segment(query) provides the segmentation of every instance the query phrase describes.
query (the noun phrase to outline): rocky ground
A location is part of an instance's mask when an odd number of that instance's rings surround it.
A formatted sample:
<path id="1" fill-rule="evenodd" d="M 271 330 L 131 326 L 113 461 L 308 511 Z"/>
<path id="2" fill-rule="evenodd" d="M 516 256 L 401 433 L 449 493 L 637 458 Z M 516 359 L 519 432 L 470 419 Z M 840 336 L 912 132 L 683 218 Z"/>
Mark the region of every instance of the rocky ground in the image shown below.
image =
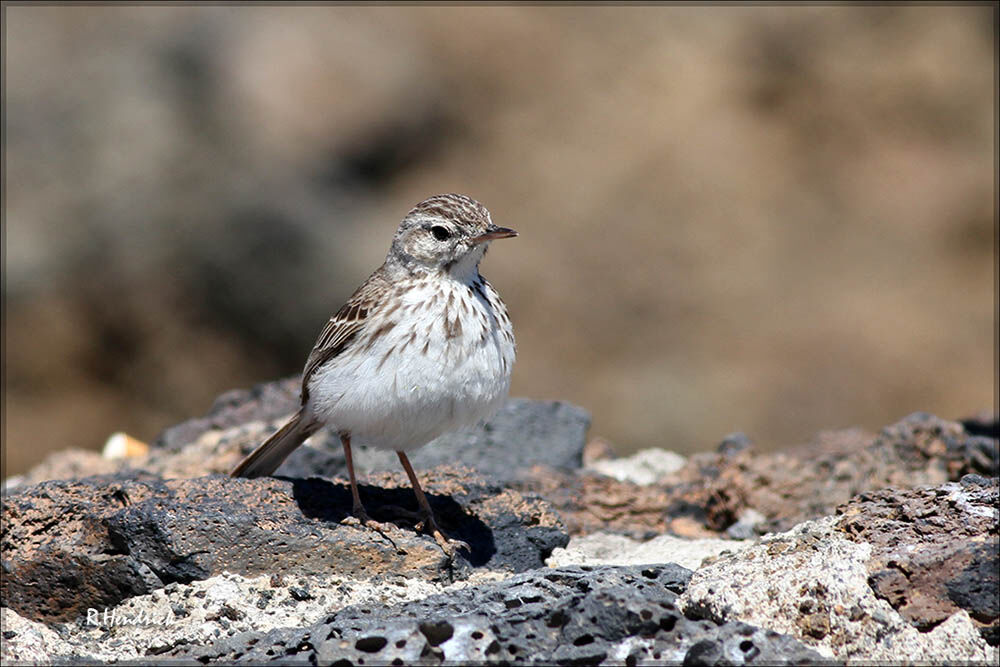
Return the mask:
<path id="1" fill-rule="evenodd" d="M 167 663 L 438 664 L 447 662 L 567 664 L 996 663 L 1000 641 L 997 420 L 993 417 L 954 422 L 917 412 L 873 435 L 856 430 L 825 433 L 798 449 L 763 455 L 740 433 L 726 438 L 714 452 L 685 457 L 658 449 L 617 460 L 600 441 L 587 442 L 588 413 L 570 404 L 511 399 L 493 420 L 470 432 L 443 437 L 412 457 L 445 530 L 471 546 L 451 559 L 393 507 L 416 508 L 404 475 L 384 453 L 358 448 L 362 500 L 384 528 L 381 533 L 352 523 L 343 457 L 332 435 L 319 433 L 271 478 L 235 481 L 222 474 L 292 411 L 296 397 L 293 379 L 222 395 L 207 416 L 170 428 L 149 446 L 117 440 L 103 452 L 64 451 L 4 485 L 2 617 L 3 663 Z"/>

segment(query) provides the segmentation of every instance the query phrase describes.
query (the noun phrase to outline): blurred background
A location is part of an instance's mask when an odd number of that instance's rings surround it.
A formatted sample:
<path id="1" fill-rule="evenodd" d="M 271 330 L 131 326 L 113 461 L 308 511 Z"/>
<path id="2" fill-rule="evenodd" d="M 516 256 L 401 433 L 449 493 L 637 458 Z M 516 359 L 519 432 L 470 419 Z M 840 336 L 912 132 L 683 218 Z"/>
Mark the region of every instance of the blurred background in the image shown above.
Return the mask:
<path id="1" fill-rule="evenodd" d="M 710 448 L 729 432 L 742 429 L 763 449 L 799 443 L 823 428 L 880 427 L 918 408 L 952 419 L 995 408 L 995 9 L 991 7 L 429 7 L 5 6 L 4 415 L 5 476 L 21 472 L 56 448 L 99 447 L 113 430 L 149 440 L 171 423 L 203 414 L 221 391 L 298 373 L 324 321 L 383 258 L 398 221 L 414 203 L 437 192 L 466 192 L 489 207 L 496 222 L 520 230 L 520 239 L 495 243 L 482 268 L 510 307 L 520 347 L 512 394 L 580 403 L 594 414 L 592 434 L 606 437 L 620 454 L 657 445 L 685 453 Z"/>

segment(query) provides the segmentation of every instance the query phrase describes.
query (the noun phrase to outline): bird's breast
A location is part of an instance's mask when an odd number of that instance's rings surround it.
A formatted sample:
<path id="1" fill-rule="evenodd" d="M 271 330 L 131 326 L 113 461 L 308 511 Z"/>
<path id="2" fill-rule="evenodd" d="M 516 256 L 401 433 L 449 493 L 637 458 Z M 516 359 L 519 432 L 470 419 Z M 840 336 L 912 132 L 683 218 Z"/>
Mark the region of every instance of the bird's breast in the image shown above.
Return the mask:
<path id="1" fill-rule="evenodd" d="M 481 393 L 488 393 L 484 383 L 508 382 L 515 355 L 515 343 L 511 323 L 503 302 L 484 279 L 479 278 L 468 285 L 452 280 L 431 281 L 404 292 L 397 312 L 390 313 L 382 327 L 372 327 L 373 334 L 393 321 L 391 332 L 383 341 L 373 342 L 373 349 L 378 347 L 379 361 L 384 369 L 395 360 L 398 367 L 395 371 L 397 381 L 408 380 L 413 388 L 427 382 L 442 382 L 460 394 L 469 394 L 470 399 Z"/>
<path id="2" fill-rule="evenodd" d="M 516 349 L 511 323 L 501 298 L 485 280 L 479 276 L 466 284 L 451 279 L 423 280 L 396 286 L 384 303 L 371 314 L 352 354 L 345 354 L 319 371 L 309 390 L 315 397 L 317 414 L 325 414 L 325 420 L 368 440 L 373 444 L 404 449 L 421 445 L 444 432 L 467 425 L 493 414 L 507 395 Z"/>

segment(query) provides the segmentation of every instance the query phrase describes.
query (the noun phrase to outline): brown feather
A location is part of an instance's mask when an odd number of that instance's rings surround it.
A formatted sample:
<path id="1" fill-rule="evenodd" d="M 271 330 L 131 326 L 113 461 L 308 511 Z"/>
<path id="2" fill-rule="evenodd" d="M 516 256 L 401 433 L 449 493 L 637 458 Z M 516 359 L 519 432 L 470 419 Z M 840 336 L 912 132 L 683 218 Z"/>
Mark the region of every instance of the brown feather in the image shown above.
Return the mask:
<path id="1" fill-rule="evenodd" d="M 304 406 L 308 399 L 308 384 L 314 372 L 320 367 L 343 352 L 362 330 L 368 320 L 370 314 L 378 305 L 385 302 L 385 293 L 391 288 L 381 269 L 374 272 L 355 292 L 348 300 L 326 324 L 318 337 L 317 341 L 308 358 L 303 372 L 301 398 Z"/>
<path id="2" fill-rule="evenodd" d="M 272 474 L 281 464 L 299 445 L 319 428 L 321 424 L 304 422 L 302 410 L 299 410 L 294 416 L 243 460 L 231 471 L 230 476 L 235 477 L 255 478 Z"/>

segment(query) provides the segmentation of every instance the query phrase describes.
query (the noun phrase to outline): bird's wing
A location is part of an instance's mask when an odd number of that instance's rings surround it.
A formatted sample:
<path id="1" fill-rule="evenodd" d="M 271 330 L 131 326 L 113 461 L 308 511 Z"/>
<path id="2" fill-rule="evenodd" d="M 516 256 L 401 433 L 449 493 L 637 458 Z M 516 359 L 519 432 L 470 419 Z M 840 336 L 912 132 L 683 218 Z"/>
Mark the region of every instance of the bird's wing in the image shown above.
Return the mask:
<path id="1" fill-rule="evenodd" d="M 320 367 L 343 352 L 363 328 L 371 312 L 379 302 L 379 294 L 385 290 L 385 280 L 377 272 L 362 284 L 341 308 L 328 320 L 320 334 L 307 360 L 302 379 L 302 404 L 308 401 L 308 384 L 313 373 Z"/>

